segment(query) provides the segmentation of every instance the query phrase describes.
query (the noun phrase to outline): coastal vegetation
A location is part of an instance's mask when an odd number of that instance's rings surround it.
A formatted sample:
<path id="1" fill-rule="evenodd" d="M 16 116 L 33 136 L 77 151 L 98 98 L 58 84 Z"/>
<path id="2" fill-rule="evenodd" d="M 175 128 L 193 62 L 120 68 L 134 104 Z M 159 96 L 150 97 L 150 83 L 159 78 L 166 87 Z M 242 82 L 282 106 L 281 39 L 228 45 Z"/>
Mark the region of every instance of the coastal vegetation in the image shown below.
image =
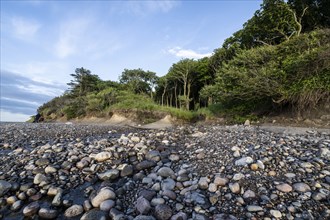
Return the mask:
<path id="1" fill-rule="evenodd" d="M 244 24 L 243 28 L 224 41 L 222 47 L 215 49 L 211 57 L 205 57 L 201 59 L 183 59 L 172 65 L 166 75 L 159 77 L 156 72 L 140 69 L 125 69 L 121 74 L 118 82 L 103 80 L 89 70 L 82 67 L 77 69 L 71 75 L 73 79 L 68 83 L 69 89 L 62 95 L 53 99 L 39 107 L 38 112 L 47 120 L 52 120 L 64 117 L 68 120 L 87 116 L 106 117 L 117 111 L 122 112 L 138 111 L 171 114 L 174 118 L 191 121 L 203 118 L 226 117 L 240 121 L 250 118 L 255 119 L 264 115 L 290 111 L 296 115 L 300 115 L 330 102 L 330 2 L 326 0 L 264 0 L 259 10 Z"/>

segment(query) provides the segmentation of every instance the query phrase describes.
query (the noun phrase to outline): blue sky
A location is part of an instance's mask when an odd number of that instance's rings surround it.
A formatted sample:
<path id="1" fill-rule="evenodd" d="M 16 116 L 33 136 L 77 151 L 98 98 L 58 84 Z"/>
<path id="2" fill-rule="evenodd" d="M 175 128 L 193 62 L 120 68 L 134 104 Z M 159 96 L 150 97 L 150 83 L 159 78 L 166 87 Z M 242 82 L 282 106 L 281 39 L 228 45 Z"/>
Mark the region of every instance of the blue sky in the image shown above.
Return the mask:
<path id="1" fill-rule="evenodd" d="M 70 75 L 76 68 L 81 67 L 87 68 L 104 80 L 117 80 L 124 69 L 132 69 L 139 68 L 156 72 L 159 77 L 165 75 L 172 64 L 183 58 L 192 58 L 197 59 L 211 55 L 214 49 L 221 47 L 223 41 L 240 28 L 253 14 L 259 8 L 262 1 L 243 0 L 239 1 L 167 1 L 163 1 L 1 1 L 1 90 L 0 121 L 26 121 L 30 115 L 35 114 L 38 106 L 63 93 L 67 88 L 66 83 L 71 80 Z"/>

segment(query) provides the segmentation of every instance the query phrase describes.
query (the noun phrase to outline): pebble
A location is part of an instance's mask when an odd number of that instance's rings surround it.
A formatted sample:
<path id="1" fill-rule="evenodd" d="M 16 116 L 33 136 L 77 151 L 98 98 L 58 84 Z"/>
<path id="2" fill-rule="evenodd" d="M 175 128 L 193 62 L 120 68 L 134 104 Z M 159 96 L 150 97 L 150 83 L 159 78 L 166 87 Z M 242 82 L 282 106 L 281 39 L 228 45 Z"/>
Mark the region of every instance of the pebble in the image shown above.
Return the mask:
<path id="1" fill-rule="evenodd" d="M 67 209 L 66 210 L 64 213 L 64 216 L 67 218 L 71 218 L 81 215 L 84 211 L 83 207 L 81 205 L 75 204 L 73 205 Z"/>
<path id="2" fill-rule="evenodd" d="M 120 174 L 119 170 L 115 169 L 111 169 L 109 170 L 108 170 L 103 173 L 98 174 L 98 177 L 102 180 L 114 180 L 118 178 Z"/>
<path id="3" fill-rule="evenodd" d="M 276 185 L 277 190 L 278 190 L 282 192 L 287 193 L 292 191 L 292 187 L 288 184 L 285 183 L 283 184 Z"/>
<path id="4" fill-rule="evenodd" d="M 160 168 L 157 172 L 158 175 L 165 178 L 169 177 L 174 178 L 175 178 L 175 174 L 174 172 L 171 168 L 165 167 L 161 167 L 163 168 Z"/>
<path id="5" fill-rule="evenodd" d="M 11 183 L 8 182 L 3 180 L 0 180 L 0 197 L 1 197 L 7 193 L 11 188 L 12 187 Z"/>
<path id="6" fill-rule="evenodd" d="M 161 220 L 167 220 L 171 218 L 172 214 L 172 210 L 169 206 L 164 204 L 161 204 L 156 206 L 154 211 L 156 219 Z"/>
<path id="7" fill-rule="evenodd" d="M 221 186 L 226 186 L 226 184 L 230 181 L 226 178 L 218 177 L 215 177 L 214 182 L 216 185 Z"/>
<path id="8" fill-rule="evenodd" d="M 276 210 L 270 210 L 270 213 L 273 217 L 278 218 L 282 218 L 282 213 L 280 211 Z"/>
<path id="9" fill-rule="evenodd" d="M 102 188 L 96 196 L 91 200 L 91 205 L 92 203 L 93 207 L 99 207 L 102 202 L 106 200 L 111 199 L 111 200 L 116 198 L 116 194 L 110 189 L 106 188 Z"/>
<path id="10" fill-rule="evenodd" d="M 311 191 L 311 189 L 307 184 L 303 183 L 296 183 L 294 184 L 293 185 L 293 189 L 298 192 L 306 192 Z"/>
<path id="11" fill-rule="evenodd" d="M 102 162 L 107 160 L 111 158 L 111 156 L 112 156 L 110 152 L 101 152 L 95 155 L 95 160 L 99 162 Z"/>
<path id="12" fill-rule="evenodd" d="M 90 210 L 83 215 L 80 219 L 81 220 L 106 220 L 108 215 L 107 213 L 98 209 L 93 209 L 91 210 Z"/>
<path id="13" fill-rule="evenodd" d="M 231 191 L 231 192 L 236 194 L 240 193 L 240 187 L 239 183 L 235 182 L 236 183 L 231 183 L 230 182 L 229 187 Z"/>
<path id="14" fill-rule="evenodd" d="M 139 213 L 143 215 L 144 214 L 148 214 L 151 209 L 150 202 L 146 199 L 143 197 L 139 197 L 136 202 L 136 208 Z"/>
<path id="15" fill-rule="evenodd" d="M 38 213 L 39 216 L 44 219 L 53 219 L 57 218 L 58 215 L 58 211 L 57 210 L 45 208 L 41 208 Z"/>
<path id="16" fill-rule="evenodd" d="M 23 215 L 29 217 L 31 217 L 36 214 L 39 210 L 40 206 L 38 202 L 32 202 L 23 209 Z"/>
<path id="17" fill-rule="evenodd" d="M 254 160 L 250 157 L 244 157 L 240 159 L 236 161 L 235 160 L 235 165 L 238 166 L 244 166 L 252 163 L 253 161 Z"/>
<path id="18" fill-rule="evenodd" d="M 250 212 L 256 212 L 263 211 L 263 208 L 259 206 L 255 205 L 249 205 L 248 207 L 247 205 L 247 210 Z"/>

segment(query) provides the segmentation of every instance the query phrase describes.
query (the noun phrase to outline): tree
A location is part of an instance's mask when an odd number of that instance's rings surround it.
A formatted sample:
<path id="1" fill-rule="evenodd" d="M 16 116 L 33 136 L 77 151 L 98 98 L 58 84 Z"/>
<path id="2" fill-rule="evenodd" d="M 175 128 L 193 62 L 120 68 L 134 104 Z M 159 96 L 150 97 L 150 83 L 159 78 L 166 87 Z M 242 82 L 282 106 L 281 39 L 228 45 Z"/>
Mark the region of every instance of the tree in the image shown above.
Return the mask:
<path id="1" fill-rule="evenodd" d="M 76 69 L 74 74 L 70 74 L 74 79 L 70 81 L 71 82 L 66 84 L 71 87 L 69 90 L 71 95 L 76 96 L 81 96 L 85 95 L 89 92 L 96 91 L 98 91 L 98 85 L 101 81 L 98 75 L 93 75 L 90 70 L 85 69 L 82 67 L 80 68 L 76 68 Z"/>
<path id="2" fill-rule="evenodd" d="M 155 86 L 158 80 L 158 78 L 154 72 L 149 71 L 145 71 L 140 68 L 138 69 L 131 69 L 133 70 L 124 69 L 121 76 L 120 77 L 120 83 L 124 84 L 128 87 L 126 88 L 137 94 L 141 93 L 150 94 L 151 98 Z"/>
<path id="3" fill-rule="evenodd" d="M 196 65 L 197 61 L 195 61 L 192 59 L 182 59 L 177 63 L 172 65 L 172 66 L 169 71 L 169 77 L 170 77 L 179 81 L 183 84 L 183 95 L 179 98 L 182 103 L 188 111 L 190 108 L 190 101 L 191 101 L 190 97 L 191 91 L 191 87 L 193 83 L 196 79 Z"/>
<path id="4" fill-rule="evenodd" d="M 290 7 L 284 0 L 264 0 L 262 5 L 260 9 L 255 12 L 253 17 L 244 24 L 242 29 L 234 33 L 232 37 L 228 38 L 224 43 L 224 47 L 227 48 L 236 43 L 240 44 L 240 48 L 247 49 L 257 46 L 264 45 L 276 45 L 288 40 L 293 36 L 299 36 L 302 29 L 301 20 L 305 13 L 307 9 L 305 8 L 299 15 L 293 10 Z"/>

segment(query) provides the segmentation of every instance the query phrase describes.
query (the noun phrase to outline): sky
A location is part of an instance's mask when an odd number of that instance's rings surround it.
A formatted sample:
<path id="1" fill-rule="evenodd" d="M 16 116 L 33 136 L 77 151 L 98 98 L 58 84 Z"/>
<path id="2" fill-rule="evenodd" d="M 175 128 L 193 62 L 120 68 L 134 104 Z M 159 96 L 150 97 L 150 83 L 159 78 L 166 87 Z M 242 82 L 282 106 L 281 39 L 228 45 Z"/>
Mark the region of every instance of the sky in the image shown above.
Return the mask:
<path id="1" fill-rule="evenodd" d="M 139 68 L 155 72 L 160 76 L 167 74 L 169 68 L 175 63 L 184 58 L 198 59 L 207 56 L 211 56 L 214 49 L 221 47 L 224 40 L 240 29 L 247 20 L 252 17 L 255 11 L 260 8 L 262 1 L 254 0 L 227 1 L 221 0 L 194 0 L 170 1 L 166 0 L 104 1 L 29 1 L 1 0 L 1 48 L 0 71 L 1 75 L 0 112 L 0 121 L 25 121 L 35 114 L 39 106 L 57 96 L 61 95 L 69 87 L 65 84 L 70 82 L 72 73 L 78 68 L 83 67 L 98 75 L 101 79 L 117 81 L 124 69 L 134 69 Z"/>

